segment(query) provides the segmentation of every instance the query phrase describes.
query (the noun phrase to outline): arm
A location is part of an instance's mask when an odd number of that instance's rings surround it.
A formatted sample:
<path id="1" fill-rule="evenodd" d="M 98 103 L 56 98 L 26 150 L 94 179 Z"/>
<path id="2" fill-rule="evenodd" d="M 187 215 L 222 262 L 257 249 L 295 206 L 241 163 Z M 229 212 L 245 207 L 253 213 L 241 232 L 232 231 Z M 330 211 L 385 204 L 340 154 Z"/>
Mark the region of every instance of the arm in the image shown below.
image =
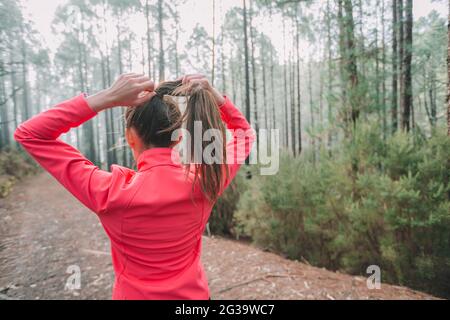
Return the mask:
<path id="1" fill-rule="evenodd" d="M 256 140 L 256 135 L 253 129 L 239 109 L 235 107 L 233 103 L 226 97 L 224 97 L 224 101 L 220 108 L 221 116 L 227 127 L 232 132 L 232 137 L 227 146 L 227 160 L 229 172 L 229 178 L 225 181 L 224 190 L 226 189 L 234 178 L 241 167 L 250 154 L 254 143 Z"/>
<path id="2" fill-rule="evenodd" d="M 33 158 L 47 171 L 53 176 L 70 192 L 87 207 L 93 211 L 98 213 L 105 210 L 109 188 L 112 178 L 111 173 L 100 170 L 81 154 L 78 150 L 58 139 L 61 135 L 91 119 L 97 114 L 88 104 L 84 96 L 80 96 L 64 102 L 49 110 L 44 112 L 20 125 L 15 132 L 14 137 Z"/>
<path id="3" fill-rule="evenodd" d="M 242 165 L 250 154 L 254 143 L 256 140 L 256 136 L 255 132 L 245 117 L 238 108 L 236 108 L 229 98 L 220 94 L 216 88 L 212 87 L 210 89 L 219 107 L 222 120 L 226 125 L 228 130 L 232 133 L 232 138 L 228 143 L 226 148 L 227 158 L 227 164 L 229 172 L 229 177 L 225 181 L 222 192 L 225 190 L 236 176 Z"/>
<path id="4" fill-rule="evenodd" d="M 66 133 L 71 129 L 79 126 L 96 116 L 98 112 L 115 106 L 139 104 L 145 98 L 139 95 L 144 82 L 139 82 L 139 88 L 134 86 L 132 90 L 130 85 L 124 86 L 125 82 L 129 83 L 127 79 L 121 77 L 111 88 L 93 96 L 86 98 L 82 95 L 61 103 L 55 107 L 40 114 L 20 125 L 15 132 L 14 137 L 37 162 L 54 177 L 70 192 L 87 207 L 97 213 L 103 213 L 106 209 L 111 184 L 115 176 L 109 172 L 103 171 L 96 167 L 77 150 L 59 139 L 62 134 Z M 149 91 L 153 84 L 146 80 L 145 85 Z M 130 98 L 131 91 L 134 95 L 134 100 Z M 126 100 L 123 93 L 127 93 Z"/>

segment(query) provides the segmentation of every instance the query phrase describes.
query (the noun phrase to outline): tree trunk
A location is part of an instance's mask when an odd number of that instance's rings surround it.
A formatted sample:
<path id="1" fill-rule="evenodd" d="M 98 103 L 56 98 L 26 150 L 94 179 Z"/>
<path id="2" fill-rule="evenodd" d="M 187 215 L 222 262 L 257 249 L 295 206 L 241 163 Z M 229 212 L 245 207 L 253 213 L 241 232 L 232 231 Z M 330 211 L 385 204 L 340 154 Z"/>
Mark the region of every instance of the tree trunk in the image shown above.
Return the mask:
<path id="1" fill-rule="evenodd" d="M 17 128 L 19 123 L 18 122 L 18 107 L 16 91 L 16 75 L 14 71 L 10 74 L 11 77 L 10 82 L 11 80 L 12 96 L 13 108 L 14 124 L 14 128 Z M 14 66 L 14 53 L 12 49 L 10 52 L 10 64 Z M 18 144 L 17 141 L 16 144 Z"/>
<path id="2" fill-rule="evenodd" d="M 177 17 L 176 23 L 175 40 L 175 54 L 174 52 L 175 58 L 175 70 L 177 79 L 179 77 L 181 72 L 180 69 L 180 61 L 178 44 L 179 40 L 179 22 Z"/>
<path id="3" fill-rule="evenodd" d="M 0 151 L 4 148 L 9 146 L 10 142 L 9 124 L 9 120 L 7 103 L 6 103 L 0 106 Z M 0 101 L 7 101 L 7 96 L 5 86 L 5 81 L 3 77 L 1 77 L 0 81 Z"/>
<path id="4" fill-rule="evenodd" d="M 229 60 L 229 65 L 231 85 L 231 93 L 233 101 L 236 101 L 237 97 L 237 86 L 236 82 L 235 69 L 233 65 L 232 59 Z"/>
<path id="5" fill-rule="evenodd" d="M 383 137 L 386 141 L 387 133 L 387 124 L 386 101 L 386 35 L 385 22 L 386 24 L 385 17 L 386 9 L 385 0 L 382 0 L 382 12 L 381 16 L 382 32 L 382 84 L 382 101 L 383 133 Z"/>
<path id="6" fill-rule="evenodd" d="M 260 125 L 259 120 L 259 112 L 258 95 L 257 86 L 258 88 L 257 80 L 255 54 L 255 45 L 254 41 L 255 41 L 253 25 L 253 2 L 254 1 L 250 0 L 249 21 L 250 36 L 251 52 L 251 61 L 252 75 L 253 89 L 252 87 L 253 95 L 254 120 L 255 129 L 258 134 Z"/>
<path id="7" fill-rule="evenodd" d="M 29 98 L 28 73 L 27 58 L 27 54 L 26 49 L 25 42 L 23 39 L 21 42 L 22 66 L 22 88 L 23 92 L 22 99 L 23 97 L 22 104 L 23 102 L 22 109 L 22 114 L 23 118 L 22 121 L 30 119 Z"/>
<path id="8" fill-rule="evenodd" d="M 290 104 L 291 113 L 290 111 L 291 117 L 291 130 L 292 152 L 294 156 L 296 156 L 297 150 L 296 143 L 296 139 L 295 128 L 296 130 L 295 115 L 296 107 L 295 100 L 295 68 L 291 67 L 290 70 L 290 88 L 291 106 Z M 293 58 L 290 58 L 290 65 L 293 66 Z"/>
<path id="9" fill-rule="evenodd" d="M 360 113 L 360 101 L 359 97 L 361 93 L 357 91 L 359 91 L 359 81 L 357 64 L 356 57 L 355 34 L 354 36 L 355 23 L 354 25 L 352 2 L 351 0 L 344 0 L 345 19 L 346 39 L 346 47 L 345 49 L 347 53 L 346 64 L 346 71 L 350 88 L 350 97 L 351 115 L 351 119 L 354 126 L 359 117 Z"/>
<path id="10" fill-rule="evenodd" d="M 352 0 L 338 0 L 338 18 L 340 33 L 339 45 L 341 57 L 341 75 L 343 102 L 344 108 L 343 117 L 346 124 L 346 136 L 349 136 L 350 130 L 350 122 L 354 128 L 360 115 L 360 108 L 361 98 L 360 100 L 358 69 L 356 59 L 355 35 L 354 32 L 355 26 L 353 16 Z"/>
<path id="11" fill-rule="evenodd" d="M 249 59 L 248 36 L 248 28 L 247 11 L 247 7 L 246 0 L 243 0 L 243 4 L 244 32 L 244 49 L 245 71 L 245 113 L 247 121 L 251 122 L 251 112 L 250 107 L 251 109 L 250 94 L 250 82 L 249 63 Z M 246 164 L 249 164 L 249 159 L 246 159 Z"/>
<path id="12" fill-rule="evenodd" d="M 175 39 L 173 40 L 174 48 L 171 55 L 171 57 L 167 60 L 172 61 L 172 56 L 175 61 L 175 78 L 179 78 L 181 74 L 179 46 L 180 32 L 181 25 L 180 21 L 180 17 L 179 8 L 180 1 L 176 0 L 178 1 L 173 1 L 173 5 L 168 8 L 173 19 L 174 23 L 173 28 L 175 29 L 174 31 L 175 35 Z M 213 17 L 214 21 L 215 17 Z"/>
<path id="13" fill-rule="evenodd" d="M 263 94 L 264 114 L 264 124 L 265 130 L 269 128 L 268 120 L 269 116 L 268 111 L 267 90 L 267 82 L 266 84 L 267 78 L 267 70 L 266 63 L 267 63 L 265 58 L 266 56 L 266 50 L 262 34 L 260 37 L 261 41 L 261 44 L 260 49 L 263 54 L 261 54 L 262 75 L 263 87 Z"/>
<path id="14" fill-rule="evenodd" d="M 123 74 L 123 72 L 122 51 L 121 32 L 120 24 L 118 21 L 116 26 L 117 30 L 117 43 L 118 49 L 117 47 L 118 53 L 118 60 L 119 74 Z"/>
<path id="15" fill-rule="evenodd" d="M 448 136 L 450 136 L 450 0 L 449 1 L 449 7 L 448 26 L 448 54 L 447 58 L 448 76 L 448 84 L 447 105 L 447 112 L 448 132 Z"/>
<path id="16" fill-rule="evenodd" d="M 379 121 L 382 122 L 381 98 L 381 90 L 380 67 L 379 44 L 379 18 L 378 20 L 379 13 L 378 11 L 380 3 L 380 0 L 376 0 L 375 11 L 375 15 L 377 18 L 376 20 L 374 34 L 375 32 L 375 87 L 375 91 L 376 108 Z"/>
<path id="17" fill-rule="evenodd" d="M 333 139 L 332 116 L 332 107 L 333 83 L 334 79 L 333 74 L 332 51 L 331 22 L 331 13 L 330 0 L 327 0 L 327 22 L 326 24 L 327 28 L 327 32 L 328 66 L 328 90 L 327 94 L 328 98 L 327 100 L 328 112 L 328 147 L 330 154 L 331 152 L 332 145 Z"/>
<path id="18" fill-rule="evenodd" d="M 152 40 L 151 36 L 150 17 L 150 9 L 149 0 L 146 0 L 145 5 L 146 28 L 147 42 L 147 51 L 148 57 L 147 55 L 148 65 L 148 76 L 151 76 L 152 72 L 151 68 L 152 62 L 151 64 L 152 58 Z"/>
<path id="19" fill-rule="evenodd" d="M 405 94 L 404 71 L 404 50 L 405 46 L 404 27 L 404 11 L 403 0 L 397 0 L 398 20 L 398 44 L 399 42 L 398 54 L 399 72 L 398 72 L 400 92 L 399 96 L 400 104 L 399 102 L 400 108 L 400 113 L 401 117 L 400 122 L 400 128 L 403 124 L 402 118 L 404 114 L 403 105 L 404 107 L 404 101 L 403 101 Z"/>
<path id="20" fill-rule="evenodd" d="M 275 68 L 274 53 L 274 49 L 273 45 L 271 45 L 270 50 L 270 77 L 271 85 L 270 83 L 271 89 L 271 121 L 272 119 L 271 128 L 273 129 L 277 128 L 276 114 L 275 97 Z M 270 11 L 270 21 L 273 22 L 273 14 L 271 8 Z"/>
<path id="21" fill-rule="evenodd" d="M 432 71 L 430 71 L 429 79 L 428 92 L 430 105 L 430 109 L 431 123 L 433 128 L 436 127 L 437 121 L 437 106 L 435 96 L 436 94 L 434 90 L 435 90 L 435 80 L 434 75 Z"/>
<path id="22" fill-rule="evenodd" d="M 360 61 L 361 71 L 363 76 L 366 77 L 367 72 L 366 69 L 367 69 L 366 64 L 365 40 L 364 29 L 364 23 L 363 21 L 364 17 L 363 2 L 364 1 L 360 0 L 358 2 L 358 10 L 359 28 L 359 32 L 361 39 L 360 38 L 359 51 L 359 56 L 361 57 Z M 351 3 L 352 0 L 350 0 Z"/>
<path id="23" fill-rule="evenodd" d="M 308 64 L 308 81 L 309 101 L 311 117 L 310 129 L 311 133 L 311 142 L 313 158 L 313 162 L 315 163 L 316 157 L 316 151 L 315 130 L 315 111 L 313 99 L 312 78 L 312 62 L 310 58 L 310 62 Z"/>
<path id="24" fill-rule="evenodd" d="M 216 69 L 216 0 L 212 0 L 213 11 L 212 16 L 212 27 L 213 31 L 212 38 L 212 71 L 211 82 L 213 86 L 215 85 Z"/>
<path id="25" fill-rule="evenodd" d="M 114 149 L 115 143 L 115 134 L 114 117 L 111 109 L 105 112 L 105 123 L 107 146 L 107 164 L 108 168 L 113 164 L 117 163 L 116 150 Z M 104 60 L 105 73 L 106 87 L 110 86 L 112 81 L 110 59 L 110 53 L 108 41 L 108 31 L 106 17 L 107 7 L 107 3 L 103 1 L 103 23 L 104 33 L 105 51 L 102 55 L 102 60 Z"/>
<path id="26" fill-rule="evenodd" d="M 340 58 L 339 65 L 341 88 L 342 106 L 343 112 L 340 112 L 344 122 L 347 122 L 348 104 L 347 81 L 345 71 L 345 58 L 346 60 L 345 53 L 345 27 L 343 11 L 343 0 L 338 0 L 338 12 L 337 14 L 338 18 L 339 30 L 339 50 Z"/>
<path id="27" fill-rule="evenodd" d="M 431 113 L 429 106 L 428 108 L 428 99 L 429 89 L 427 72 L 425 66 L 423 69 L 423 89 L 422 87 L 423 93 L 423 103 L 426 114 L 430 124 L 430 127 L 433 129 L 435 125 L 432 115 L 432 111 Z"/>
<path id="28" fill-rule="evenodd" d="M 284 102 L 285 106 L 284 115 L 284 123 L 285 143 L 285 147 L 289 149 L 289 126 L 288 105 L 289 101 L 288 100 L 289 95 L 288 92 L 288 87 L 287 72 L 288 64 L 286 56 L 286 38 L 285 21 L 283 18 L 283 48 L 284 62 L 283 69 L 284 91 Z"/>
<path id="29" fill-rule="evenodd" d="M 244 28 L 244 49 L 245 71 L 245 111 L 247 120 L 249 121 L 251 120 L 250 101 L 250 84 L 249 63 L 249 59 L 248 36 L 248 28 L 247 11 L 247 7 L 246 0 L 243 0 L 243 6 Z"/>
<path id="30" fill-rule="evenodd" d="M 413 105 L 412 90 L 412 74 L 411 70 L 412 60 L 413 32 L 413 0 L 406 0 L 406 8 L 405 6 L 406 14 L 405 34 L 404 67 L 404 75 L 403 79 L 404 83 L 404 94 L 402 106 L 402 129 L 408 132 L 411 130 L 411 117 Z"/>
<path id="31" fill-rule="evenodd" d="M 301 75 L 300 61 L 301 63 L 300 56 L 300 20 L 298 11 L 299 7 L 297 7 L 296 24 L 296 55 L 297 77 L 297 119 L 298 141 L 298 150 L 297 154 L 300 155 L 302 152 L 302 122 L 301 101 L 301 80 L 300 73 Z"/>
<path id="32" fill-rule="evenodd" d="M 398 34 L 399 24 L 397 15 L 398 11 L 398 5 L 397 0 L 393 0 L 392 5 L 393 22 L 392 29 L 392 64 L 392 93 L 391 106 L 392 128 L 392 132 L 395 133 L 398 129 L 398 78 L 399 74 L 398 65 L 398 58 L 399 54 L 398 49 L 398 42 L 397 38 Z"/>
<path id="33" fill-rule="evenodd" d="M 226 79 L 227 81 L 226 74 L 226 60 L 224 46 L 224 34 L 222 30 L 221 41 L 221 64 L 222 86 L 222 90 L 223 94 L 226 94 L 227 92 L 227 86 Z"/>
<path id="34" fill-rule="evenodd" d="M 163 0 L 158 0 L 158 16 L 159 38 L 159 44 L 160 48 L 159 61 L 159 81 L 161 82 L 165 80 L 165 63 L 164 58 L 165 60 L 164 43 L 164 38 L 163 11 Z"/>
<path id="35" fill-rule="evenodd" d="M 82 16 L 80 27 L 80 31 L 77 36 L 79 59 L 78 63 L 80 84 L 82 92 L 89 92 L 88 78 L 88 65 L 87 58 L 85 32 L 84 22 L 84 17 Z M 87 158 L 95 163 L 97 161 L 96 154 L 94 139 L 94 133 L 93 120 L 83 124 L 81 129 L 82 131 L 83 142 L 83 146 L 86 151 Z"/>
<path id="36" fill-rule="evenodd" d="M 149 0 L 145 0 L 145 15 L 147 27 L 147 50 L 148 70 L 148 76 L 150 77 L 152 73 L 152 42 L 153 44 L 152 36 L 152 32 L 150 26 L 150 7 Z"/>

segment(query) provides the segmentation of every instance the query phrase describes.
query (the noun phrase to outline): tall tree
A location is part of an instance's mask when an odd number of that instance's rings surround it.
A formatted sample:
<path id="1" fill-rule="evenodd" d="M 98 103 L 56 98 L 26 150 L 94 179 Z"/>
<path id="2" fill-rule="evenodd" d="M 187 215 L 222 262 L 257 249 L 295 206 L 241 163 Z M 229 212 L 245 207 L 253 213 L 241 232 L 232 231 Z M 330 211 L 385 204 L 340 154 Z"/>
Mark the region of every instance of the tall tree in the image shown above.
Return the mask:
<path id="1" fill-rule="evenodd" d="M 245 72 L 245 112 L 247 120 L 250 121 L 251 117 L 250 92 L 250 79 L 249 60 L 249 56 L 248 33 L 248 28 L 247 9 L 247 5 L 246 0 L 243 0 L 243 17 L 244 25 L 243 23 L 244 33 L 244 50 Z"/>
<path id="2" fill-rule="evenodd" d="M 248 14 L 249 22 L 250 35 L 251 55 L 252 81 L 253 101 L 254 123 L 256 131 L 259 132 L 260 123 L 259 122 L 259 113 L 258 94 L 257 73 L 255 53 L 256 50 L 255 45 L 255 31 L 253 27 L 253 1 L 249 0 L 250 2 L 250 9 Z"/>
<path id="3" fill-rule="evenodd" d="M 295 129 L 296 129 L 295 113 L 296 109 L 295 94 L 295 68 L 291 66 L 290 70 L 289 75 L 291 103 L 290 107 L 291 113 L 291 130 L 292 152 L 294 156 L 295 156 L 297 152 L 296 141 L 296 133 Z M 294 53 L 292 52 L 290 55 L 290 65 L 294 66 L 293 65 L 293 57 Z"/>
<path id="4" fill-rule="evenodd" d="M 338 19 L 340 27 L 340 41 L 341 63 L 341 74 L 343 90 L 344 113 L 343 116 L 347 126 L 347 135 L 350 122 L 355 126 L 358 119 L 359 119 L 362 99 L 360 98 L 362 93 L 360 87 L 358 71 L 355 38 L 355 25 L 353 17 L 353 9 L 351 0 L 338 0 Z"/>
<path id="5" fill-rule="evenodd" d="M 398 13 L 397 11 L 398 27 L 398 56 L 399 70 L 398 74 L 399 80 L 399 86 L 400 92 L 399 97 L 400 103 L 400 110 L 401 118 L 403 115 L 403 111 L 402 109 L 404 105 L 405 89 L 404 69 L 405 65 L 404 64 L 404 53 L 405 49 L 404 24 L 404 0 L 397 0 L 397 7 Z M 402 117 L 400 120 L 400 128 L 404 124 L 402 123 Z"/>
<path id="6" fill-rule="evenodd" d="M 412 62 L 413 40 L 413 0 L 406 0 L 405 15 L 406 15 L 405 30 L 405 38 L 404 43 L 405 47 L 404 54 L 404 74 L 403 78 L 404 84 L 404 90 L 402 102 L 402 129 L 410 132 L 411 126 L 411 116 L 413 107 L 412 90 Z"/>
<path id="7" fill-rule="evenodd" d="M 269 113 L 268 109 L 269 105 L 267 99 L 267 66 L 268 64 L 266 60 L 266 39 L 265 39 L 263 34 L 259 34 L 259 38 L 261 57 L 262 77 L 263 93 L 264 117 L 264 128 L 269 128 Z"/>
<path id="8" fill-rule="evenodd" d="M 23 97 L 22 105 L 23 109 L 22 110 L 23 120 L 30 118 L 30 101 L 28 77 L 28 62 L 27 47 L 25 41 L 26 37 L 25 32 L 26 34 L 25 26 L 22 26 L 22 38 L 20 42 L 21 44 L 21 54 L 22 62 L 21 60 L 22 74 L 22 84 L 23 88 L 22 93 L 22 99 Z"/>
<path id="9" fill-rule="evenodd" d="M 300 4 L 296 5 L 295 14 L 296 37 L 295 46 L 296 55 L 297 79 L 297 118 L 298 146 L 297 153 L 299 156 L 302 152 L 302 120 L 301 99 L 301 79 L 300 75 L 301 73 L 301 69 L 300 62 L 301 64 L 300 55 L 300 18 L 299 16 L 301 12 L 300 9 Z"/>
<path id="10" fill-rule="evenodd" d="M 448 130 L 448 134 L 450 137 L 450 0 L 449 1 L 449 5 L 448 24 L 448 45 L 447 60 L 448 76 L 447 95 L 447 114 Z"/>
<path id="11" fill-rule="evenodd" d="M 0 136 L 0 150 L 4 148 L 9 146 L 10 139 L 9 126 L 9 122 L 8 109 L 6 108 L 6 104 L 8 100 L 7 97 L 4 77 L 0 78 L 0 129 L 1 127 Z"/>
<path id="12" fill-rule="evenodd" d="M 392 84 L 391 107 L 392 127 L 392 131 L 395 132 L 398 130 L 398 77 L 399 73 L 398 66 L 398 44 L 397 35 L 398 37 L 399 24 L 397 15 L 398 11 L 398 5 L 397 0 L 392 0 L 392 14 L 393 18 L 392 23 Z"/>
<path id="13" fill-rule="evenodd" d="M 310 116 L 310 127 L 311 143 L 313 158 L 313 162 L 315 162 L 316 156 L 316 149 L 315 128 L 315 121 L 316 123 L 315 114 L 315 110 L 313 92 L 313 85 L 312 64 L 312 56 L 308 64 L 308 94 L 309 98 Z"/>
<path id="14" fill-rule="evenodd" d="M 211 77 L 212 85 L 216 84 L 215 83 L 216 71 L 216 0 L 212 0 L 212 27 L 213 31 L 212 40 L 212 66 L 211 70 L 212 75 Z"/>
<path id="15" fill-rule="evenodd" d="M 277 115 L 276 111 L 275 96 L 275 64 L 274 53 L 275 49 L 272 45 L 270 48 L 270 77 L 271 97 L 271 107 L 272 121 L 271 128 L 276 128 L 277 126 L 276 115 Z"/>
<path id="16" fill-rule="evenodd" d="M 286 23 L 284 19 L 283 21 L 283 61 L 283 74 L 284 92 L 283 96 L 284 104 L 284 123 L 285 143 L 285 147 L 288 148 L 289 146 L 289 110 L 288 112 L 289 107 L 289 103 L 288 80 L 287 74 L 288 66 L 287 56 L 286 33 Z"/>
<path id="17" fill-rule="evenodd" d="M 163 7 L 164 1 L 162 0 L 158 0 L 158 19 L 159 41 L 159 51 L 160 49 L 159 56 L 159 81 L 161 82 L 165 80 L 165 60 L 164 41 L 164 23 L 163 25 L 164 17 L 164 11 Z"/>
<path id="18" fill-rule="evenodd" d="M 248 30 L 247 5 L 246 0 L 243 0 L 243 12 L 244 44 L 244 52 L 245 74 L 245 114 L 248 121 L 251 122 L 251 112 L 250 91 L 250 81 L 249 58 L 249 53 L 248 34 Z M 246 164 L 249 165 L 249 159 L 246 159 Z"/>
<path id="19" fill-rule="evenodd" d="M 382 5 L 381 6 L 382 14 L 381 12 L 382 38 L 382 55 L 381 59 L 382 67 L 382 107 L 383 127 L 383 131 L 384 139 L 386 139 L 387 131 L 387 123 L 386 90 L 387 92 L 386 85 L 387 76 L 386 65 L 386 25 L 385 27 L 386 22 L 385 17 L 386 11 L 386 7 L 385 0 L 381 0 Z"/>
<path id="20" fill-rule="evenodd" d="M 148 75 L 151 76 L 152 74 L 152 58 L 153 44 L 150 21 L 150 7 L 149 0 L 145 0 L 145 8 L 146 28 L 147 51 L 148 69 Z"/>

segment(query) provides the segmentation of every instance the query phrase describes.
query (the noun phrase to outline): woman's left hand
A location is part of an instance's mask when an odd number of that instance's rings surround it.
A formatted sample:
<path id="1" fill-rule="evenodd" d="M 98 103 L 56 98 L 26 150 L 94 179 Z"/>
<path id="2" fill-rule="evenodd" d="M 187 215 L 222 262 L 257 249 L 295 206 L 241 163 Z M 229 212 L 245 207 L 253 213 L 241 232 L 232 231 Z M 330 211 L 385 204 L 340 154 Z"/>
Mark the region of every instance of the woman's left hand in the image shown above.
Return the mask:
<path id="1" fill-rule="evenodd" d="M 183 85 L 188 85 L 190 89 L 192 89 L 198 87 L 210 91 L 214 97 L 218 106 L 220 106 L 224 104 L 225 103 L 225 99 L 223 95 L 215 88 L 213 87 L 205 75 L 199 74 L 195 74 L 191 75 L 187 75 L 179 79 L 182 81 Z"/>
<path id="2" fill-rule="evenodd" d="M 111 108 L 120 106 L 135 107 L 150 100 L 155 95 L 154 91 L 155 87 L 154 82 L 150 80 L 150 78 L 142 74 L 130 73 L 120 76 L 111 87 L 87 98 L 87 102 L 94 111 L 99 112 Z"/>

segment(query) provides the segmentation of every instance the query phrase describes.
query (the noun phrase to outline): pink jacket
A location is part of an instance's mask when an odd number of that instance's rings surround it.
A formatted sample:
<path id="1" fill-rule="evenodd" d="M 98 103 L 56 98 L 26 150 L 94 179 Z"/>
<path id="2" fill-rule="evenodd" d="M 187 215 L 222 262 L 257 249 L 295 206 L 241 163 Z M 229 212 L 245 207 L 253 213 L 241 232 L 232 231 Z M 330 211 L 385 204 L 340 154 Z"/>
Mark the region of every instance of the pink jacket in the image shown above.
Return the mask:
<path id="1" fill-rule="evenodd" d="M 171 159 L 179 157 L 176 150 L 161 148 L 148 150 L 141 154 L 137 162 L 138 172 L 115 164 L 111 168 L 111 172 L 103 171 L 94 165 L 77 150 L 59 139 L 61 135 L 95 117 L 97 113 L 88 105 L 84 95 L 80 95 L 34 117 L 19 126 L 15 133 L 15 139 L 22 144 L 29 154 L 83 204 L 97 214 L 110 240 L 113 265 L 116 276 L 113 291 L 113 299 L 130 299 L 135 300 L 156 299 L 161 300 L 206 299 L 210 297 L 207 278 L 201 262 L 202 236 L 212 208 L 197 186 L 193 192 L 191 179 L 186 179 L 184 167 Z M 249 155 L 252 145 L 256 138 L 252 129 L 240 111 L 226 98 L 225 104 L 220 107 L 222 118 L 229 130 L 240 129 L 247 131 L 247 139 L 242 139 L 235 133 L 227 146 L 227 153 L 236 160 L 229 165 L 230 177 L 224 185 L 224 190 L 236 175 L 243 160 Z M 245 149 L 245 157 L 237 151 Z"/>

